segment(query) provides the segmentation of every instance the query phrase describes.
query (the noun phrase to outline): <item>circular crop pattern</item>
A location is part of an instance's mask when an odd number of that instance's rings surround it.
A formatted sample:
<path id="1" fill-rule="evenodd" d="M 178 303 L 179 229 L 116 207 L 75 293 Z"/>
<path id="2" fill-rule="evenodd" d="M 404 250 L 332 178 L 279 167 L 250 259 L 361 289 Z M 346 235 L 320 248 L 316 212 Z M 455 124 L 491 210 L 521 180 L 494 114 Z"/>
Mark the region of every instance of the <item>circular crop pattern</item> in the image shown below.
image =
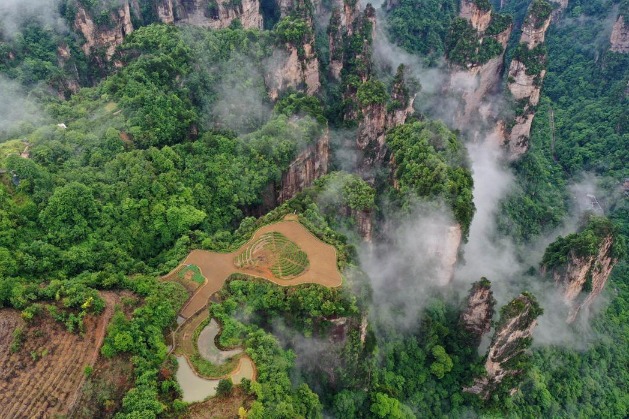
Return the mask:
<path id="1" fill-rule="evenodd" d="M 266 270 L 270 271 L 274 276 L 280 279 L 290 279 L 298 276 L 306 270 L 310 264 L 306 253 L 301 250 L 298 245 L 288 239 L 280 233 L 276 232 L 270 232 L 263 235 L 245 248 L 246 249 L 235 257 L 234 262 L 237 267 L 243 269 Z"/>

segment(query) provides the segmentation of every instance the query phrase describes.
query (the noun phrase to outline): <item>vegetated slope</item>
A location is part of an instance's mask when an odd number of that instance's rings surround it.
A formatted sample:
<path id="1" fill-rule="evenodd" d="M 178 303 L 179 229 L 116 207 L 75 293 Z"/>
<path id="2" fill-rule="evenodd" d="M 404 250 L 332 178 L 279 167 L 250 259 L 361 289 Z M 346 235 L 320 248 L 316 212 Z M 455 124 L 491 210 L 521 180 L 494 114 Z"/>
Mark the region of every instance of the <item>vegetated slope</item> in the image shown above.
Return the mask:
<path id="1" fill-rule="evenodd" d="M 63 326 L 47 315 L 41 314 L 30 324 L 26 324 L 16 311 L 5 309 L 0 312 L 0 404 L 2 408 L 2 417 L 18 417 L 41 418 L 56 414 L 65 414 L 72 409 L 81 389 L 87 368 L 91 368 L 96 361 L 105 332 L 105 328 L 113 313 L 113 305 L 119 299 L 113 294 L 107 294 L 106 299 L 108 304 L 104 313 L 99 317 L 87 317 L 84 322 L 84 334 L 80 335 L 68 332 Z"/>

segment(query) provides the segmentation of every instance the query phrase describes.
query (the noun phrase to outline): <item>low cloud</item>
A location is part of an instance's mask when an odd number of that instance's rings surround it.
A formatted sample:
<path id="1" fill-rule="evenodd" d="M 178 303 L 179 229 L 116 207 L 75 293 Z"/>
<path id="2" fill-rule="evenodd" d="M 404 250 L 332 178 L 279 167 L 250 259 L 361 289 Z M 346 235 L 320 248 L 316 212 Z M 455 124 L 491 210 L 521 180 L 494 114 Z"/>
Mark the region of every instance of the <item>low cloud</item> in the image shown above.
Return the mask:
<path id="1" fill-rule="evenodd" d="M 0 33 L 7 38 L 12 38 L 17 34 L 24 23 L 28 21 L 33 21 L 53 30 L 61 32 L 65 31 L 67 27 L 64 20 L 59 12 L 60 0 L 3 0 L 0 3 Z"/>

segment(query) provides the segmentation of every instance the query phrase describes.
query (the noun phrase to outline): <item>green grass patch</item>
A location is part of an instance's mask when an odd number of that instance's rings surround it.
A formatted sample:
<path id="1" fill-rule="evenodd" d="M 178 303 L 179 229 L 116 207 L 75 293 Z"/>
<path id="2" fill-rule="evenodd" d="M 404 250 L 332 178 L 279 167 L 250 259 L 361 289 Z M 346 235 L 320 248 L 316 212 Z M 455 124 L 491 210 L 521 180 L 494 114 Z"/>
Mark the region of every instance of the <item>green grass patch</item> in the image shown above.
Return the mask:
<path id="1" fill-rule="evenodd" d="M 193 272 L 189 279 L 199 284 L 203 284 L 205 281 L 205 277 L 202 275 L 199 267 L 195 265 L 188 265 L 181 269 L 177 274 L 178 278 L 182 280 L 186 279 L 189 272 Z"/>
<path id="2" fill-rule="evenodd" d="M 263 235 L 248 246 L 239 254 L 235 257 L 234 262 L 238 268 L 268 267 L 273 274 L 278 278 L 283 279 L 291 279 L 303 273 L 309 267 L 309 260 L 307 254 L 300 249 L 298 245 L 291 241 L 279 232 L 271 232 Z"/>

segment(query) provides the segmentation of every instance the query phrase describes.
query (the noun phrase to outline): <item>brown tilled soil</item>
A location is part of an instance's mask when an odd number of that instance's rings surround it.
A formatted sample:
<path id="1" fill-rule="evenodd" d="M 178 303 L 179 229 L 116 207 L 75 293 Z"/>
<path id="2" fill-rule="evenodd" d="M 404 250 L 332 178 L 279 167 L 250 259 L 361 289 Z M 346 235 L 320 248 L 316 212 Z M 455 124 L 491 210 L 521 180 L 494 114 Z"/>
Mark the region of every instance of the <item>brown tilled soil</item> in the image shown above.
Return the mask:
<path id="1" fill-rule="evenodd" d="M 185 264 L 180 265 L 174 270 L 167 275 L 163 277 L 163 280 L 172 281 L 180 283 L 187 291 L 191 295 L 202 285 L 192 280 L 193 275 L 194 277 L 194 272 L 190 271 L 186 272 L 182 278 L 179 273 L 185 268 L 186 268 Z"/>
<path id="2" fill-rule="evenodd" d="M 241 406 L 249 408 L 254 399 L 252 396 L 247 396 L 240 387 L 235 387 L 230 396 L 224 397 L 215 397 L 207 401 L 195 404 L 190 408 L 188 414 L 184 417 L 187 419 L 232 419 L 238 417 L 238 411 Z"/>
<path id="3" fill-rule="evenodd" d="M 103 295 L 107 303 L 106 311 L 97 318 L 89 316 L 85 320 L 85 333 L 83 337 L 77 334 L 69 333 L 63 325 L 53 320 L 46 314 L 39 315 L 27 326 L 22 320 L 18 311 L 6 309 L 0 310 L 0 418 L 47 418 L 66 414 L 75 403 L 84 380 L 84 367 L 95 365 L 106 327 L 113 313 L 113 306 L 119 298 L 114 293 L 107 293 Z M 25 337 L 20 349 L 15 353 L 11 352 L 10 347 L 13 340 L 13 331 L 18 327 L 22 327 Z"/>
<path id="4" fill-rule="evenodd" d="M 336 251 L 334 247 L 321 241 L 298 222 L 289 219 L 265 226 L 259 229 L 250 240 L 236 252 L 228 253 L 219 253 L 201 250 L 193 250 L 184 261 L 182 265 L 193 264 L 199 267 L 203 276 L 207 278 L 207 282 L 196 291 L 180 312 L 181 316 L 187 319 L 206 306 L 210 297 L 222 288 L 227 278 L 234 273 L 241 273 L 263 278 L 283 286 L 290 286 L 309 283 L 314 283 L 329 287 L 339 287 L 342 282 L 341 275 L 337 267 Z M 278 279 L 269 271 L 262 271 L 254 269 L 237 268 L 234 263 L 234 258 L 240 251 L 248 246 L 262 235 L 270 232 L 279 232 L 298 245 L 308 256 L 310 264 L 309 269 L 297 277 L 287 280 Z M 171 278 L 173 274 L 171 273 L 164 278 Z M 174 272 L 181 270 L 181 265 Z"/>

